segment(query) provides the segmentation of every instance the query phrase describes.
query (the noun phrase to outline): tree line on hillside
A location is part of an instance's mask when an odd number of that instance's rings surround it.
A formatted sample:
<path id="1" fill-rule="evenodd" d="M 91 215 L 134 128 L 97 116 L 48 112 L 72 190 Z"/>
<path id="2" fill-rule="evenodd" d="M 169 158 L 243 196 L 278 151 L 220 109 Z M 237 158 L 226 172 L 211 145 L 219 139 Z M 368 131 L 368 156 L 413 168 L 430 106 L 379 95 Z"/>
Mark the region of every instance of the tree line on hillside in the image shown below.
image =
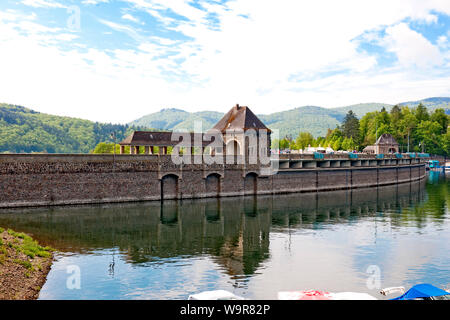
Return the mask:
<path id="1" fill-rule="evenodd" d="M 126 125 L 100 123 L 74 118 L 50 115 L 41 113 L 19 106 L 4 104 L 0 104 L 0 152 L 9 153 L 87 153 L 93 150 L 98 143 L 105 141 L 113 141 L 110 136 L 114 131 L 118 142 L 123 139 L 135 130 L 145 130 L 145 128 Z"/>
<path id="2" fill-rule="evenodd" d="M 449 117 L 443 109 L 436 109 L 432 112 L 428 112 L 427 108 L 420 103 L 416 108 L 411 109 L 407 106 L 395 105 L 388 113 L 384 107 L 380 111 L 370 112 L 358 119 L 352 110 L 348 111 L 340 126 L 333 129 L 328 129 L 326 136 L 314 138 L 310 132 L 300 132 L 294 140 L 290 135 L 279 140 L 273 139 L 271 148 L 278 149 L 303 150 L 309 146 L 314 147 L 330 147 L 334 150 L 361 151 L 368 145 L 373 145 L 378 137 L 385 133 L 391 134 L 397 140 L 401 152 L 427 152 L 433 154 L 450 155 L 450 144 Z M 97 145 L 92 153 L 114 153 L 114 143 L 108 142 L 102 142 Z M 116 153 L 120 152 L 119 145 L 116 145 Z M 129 153 L 129 147 L 125 147 L 125 153 Z M 144 153 L 143 147 L 139 153 Z"/>
<path id="3" fill-rule="evenodd" d="M 308 145 L 315 146 L 330 147 L 336 150 L 361 150 L 368 145 L 375 143 L 377 137 L 384 133 L 391 133 L 399 143 L 401 151 L 406 152 L 409 144 L 409 151 L 423 151 L 434 154 L 450 155 L 450 132 L 448 131 L 449 117 L 443 109 L 436 109 L 430 113 L 424 105 L 420 104 L 416 108 L 410 109 L 409 107 L 396 105 L 388 113 L 384 107 L 381 111 L 369 112 L 359 120 L 352 111 L 348 111 L 340 126 L 328 131 L 324 137 L 320 136 L 316 138 L 309 132 L 300 132 L 295 139 L 289 136 L 274 142 L 273 146 L 278 143 L 281 149 L 305 149 Z M 119 142 L 136 130 L 150 130 L 143 127 L 114 124 L 107 124 L 74 118 L 57 116 L 40 113 L 20 106 L 0 104 L 0 152 L 27 153 L 37 152 L 44 153 L 86 153 L 90 152 L 107 153 L 113 153 L 113 140 L 110 133 L 115 132 L 115 141 Z"/>
<path id="4" fill-rule="evenodd" d="M 272 147 L 275 148 L 278 144 L 280 149 L 302 150 L 309 146 L 316 147 L 330 147 L 334 150 L 361 151 L 368 145 L 373 145 L 378 137 L 385 133 L 391 134 L 397 140 L 401 152 L 425 152 L 433 154 L 450 155 L 450 144 L 449 117 L 443 109 L 436 109 L 430 113 L 422 103 L 415 108 L 411 109 L 409 107 L 396 105 L 388 113 L 384 107 L 379 111 L 366 113 L 360 120 L 350 109 L 339 127 L 329 129 L 325 137 L 314 138 L 310 132 L 300 132 L 294 140 L 290 135 L 278 140 L 273 140 Z"/>
<path id="5" fill-rule="evenodd" d="M 120 145 L 112 142 L 100 142 L 91 152 L 91 153 L 96 154 L 112 154 L 114 153 L 119 154 L 120 152 Z M 129 154 L 130 152 L 130 146 L 124 146 L 124 154 Z M 153 150 L 154 154 L 158 154 L 159 152 L 159 147 L 155 146 Z M 172 153 L 173 147 L 169 146 L 167 148 L 167 153 L 170 154 Z M 139 150 L 139 154 L 145 154 L 145 150 L 144 148 L 140 148 Z M 179 152 L 182 154 L 182 151 Z M 115 145 L 115 149 L 114 151 L 114 147 Z"/>

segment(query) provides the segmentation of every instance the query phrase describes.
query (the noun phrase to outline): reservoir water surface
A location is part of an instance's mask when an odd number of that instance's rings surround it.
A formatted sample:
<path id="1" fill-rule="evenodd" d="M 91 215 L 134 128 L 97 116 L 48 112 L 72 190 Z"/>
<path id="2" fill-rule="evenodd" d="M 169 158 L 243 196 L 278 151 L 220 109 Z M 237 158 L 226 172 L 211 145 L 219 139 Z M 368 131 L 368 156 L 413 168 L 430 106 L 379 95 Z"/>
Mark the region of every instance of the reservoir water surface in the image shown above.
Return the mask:
<path id="1" fill-rule="evenodd" d="M 333 292 L 346 291 L 367 292 L 380 299 L 379 289 L 392 286 L 409 286 L 425 282 L 443 288 L 450 287 L 450 226 L 448 178 L 431 171 L 426 181 L 376 188 L 318 193 L 303 193 L 283 195 L 179 201 L 151 202 L 104 205 L 1 210 L 0 215 L 0 226 L 31 234 L 36 240 L 57 250 L 55 261 L 38 299 L 186 299 L 191 294 L 207 290 L 224 289 L 250 299 L 276 299 L 278 291 L 317 289 Z"/>

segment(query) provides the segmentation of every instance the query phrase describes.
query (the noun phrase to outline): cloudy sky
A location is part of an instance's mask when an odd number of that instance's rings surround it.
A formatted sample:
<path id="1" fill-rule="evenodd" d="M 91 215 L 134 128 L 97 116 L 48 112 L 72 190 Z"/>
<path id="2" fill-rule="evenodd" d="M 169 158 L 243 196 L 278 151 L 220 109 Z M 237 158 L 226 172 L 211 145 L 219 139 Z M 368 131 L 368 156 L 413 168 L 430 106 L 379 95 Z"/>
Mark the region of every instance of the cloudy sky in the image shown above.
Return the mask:
<path id="1" fill-rule="evenodd" d="M 224 112 L 237 103 L 250 106 L 256 113 L 269 113 L 306 105 L 333 107 L 366 102 L 393 103 L 435 96 L 450 96 L 450 0 L 379 0 L 375 1 L 347 0 L 280 0 L 274 1 L 256 0 L 32 0 L 0 0 L 0 102 L 18 104 L 43 112 L 77 117 L 104 122 L 124 123 L 169 106 L 190 111 L 215 110 Z"/>

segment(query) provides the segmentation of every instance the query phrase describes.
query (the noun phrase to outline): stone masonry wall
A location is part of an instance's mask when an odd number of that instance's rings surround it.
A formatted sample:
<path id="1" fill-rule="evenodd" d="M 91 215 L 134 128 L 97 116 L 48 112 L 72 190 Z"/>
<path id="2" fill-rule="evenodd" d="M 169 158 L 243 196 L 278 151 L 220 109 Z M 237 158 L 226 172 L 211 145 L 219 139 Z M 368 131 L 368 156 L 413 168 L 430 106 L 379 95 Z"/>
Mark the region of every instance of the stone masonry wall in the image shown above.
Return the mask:
<path id="1" fill-rule="evenodd" d="M 178 165 L 172 162 L 170 156 L 154 155 L 36 155 L 27 154 L 10 155 L 0 155 L 0 207 L 38 206 L 114 202 L 155 200 L 175 198 L 181 199 L 223 196 L 238 196 L 250 193 L 254 190 L 259 194 L 321 191 L 378 186 L 419 180 L 425 177 L 425 168 L 423 164 L 396 166 L 303 169 L 291 170 L 281 170 L 273 175 L 261 175 L 257 165 L 225 165 L 197 163 Z"/>

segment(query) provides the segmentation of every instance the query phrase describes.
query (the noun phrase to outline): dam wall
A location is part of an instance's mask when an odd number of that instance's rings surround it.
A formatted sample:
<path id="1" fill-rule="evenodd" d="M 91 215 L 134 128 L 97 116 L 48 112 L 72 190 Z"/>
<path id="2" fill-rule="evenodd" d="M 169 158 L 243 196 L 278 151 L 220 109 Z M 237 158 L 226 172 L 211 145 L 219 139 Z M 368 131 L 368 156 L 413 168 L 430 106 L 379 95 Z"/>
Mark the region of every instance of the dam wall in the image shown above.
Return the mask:
<path id="1" fill-rule="evenodd" d="M 1 154 L 0 159 L 0 207 L 14 207 L 60 205 L 178 199 L 185 199 L 234 196 L 326 191 L 382 186 L 421 180 L 426 176 L 425 159 L 415 158 L 400 158 L 390 155 L 381 159 L 370 155 L 358 155 L 358 158 L 351 158 L 347 155 L 322 155 L 320 159 L 315 159 L 313 155 L 281 155 L 272 162 L 272 167 L 277 168 L 270 174 L 262 170 L 261 164 L 207 164 L 200 155 L 191 155 L 190 163 L 175 164 L 170 155 L 148 155 L 38 154 Z"/>

